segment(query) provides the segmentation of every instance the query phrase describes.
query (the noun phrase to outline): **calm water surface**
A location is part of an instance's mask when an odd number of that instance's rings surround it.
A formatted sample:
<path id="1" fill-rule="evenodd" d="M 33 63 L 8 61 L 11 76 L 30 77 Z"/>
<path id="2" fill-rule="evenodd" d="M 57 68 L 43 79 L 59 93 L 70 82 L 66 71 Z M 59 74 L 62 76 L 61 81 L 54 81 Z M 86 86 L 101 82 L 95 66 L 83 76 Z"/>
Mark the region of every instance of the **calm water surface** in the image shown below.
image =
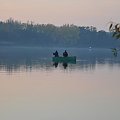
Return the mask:
<path id="1" fill-rule="evenodd" d="M 0 50 L 0 120 L 119 120 L 120 118 L 120 56 L 119 52 L 116 58 L 109 49 L 91 49 L 93 50 L 85 49 L 67 49 L 70 55 L 74 55 L 77 56 L 77 60 L 76 64 L 69 64 L 65 67 L 62 63 L 55 67 L 52 61 L 52 54 L 56 49 L 41 48 L 19 48 L 1 47 Z M 61 53 L 61 56 L 64 49 L 57 49 Z"/>

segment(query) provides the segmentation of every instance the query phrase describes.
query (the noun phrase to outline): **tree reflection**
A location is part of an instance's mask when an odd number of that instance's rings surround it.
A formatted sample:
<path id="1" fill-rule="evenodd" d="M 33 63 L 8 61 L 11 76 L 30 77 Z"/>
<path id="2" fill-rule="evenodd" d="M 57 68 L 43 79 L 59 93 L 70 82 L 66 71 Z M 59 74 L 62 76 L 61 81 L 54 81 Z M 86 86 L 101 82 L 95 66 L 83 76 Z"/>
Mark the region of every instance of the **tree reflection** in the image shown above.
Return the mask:
<path id="1" fill-rule="evenodd" d="M 120 57 L 119 53 L 117 53 L 117 57 L 114 57 L 112 53 L 111 55 L 111 50 L 98 50 L 98 49 L 90 51 L 79 49 L 78 49 L 75 51 L 74 52 L 72 48 L 72 54 L 76 55 L 77 56 L 77 60 L 76 64 L 64 63 L 53 63 L 50 54 L 51 54 L 53 50 L 50 51 L 50 50 L 34 49 L 36 50 L 25 48 L 27 49 L 19 48 L 21 49 L 11 48 L 5 48 L 1 49 L 0 47 L 0 71 L 16 72 L 17 71 L 28 71 L 41 70 L 50 71 L 54 70 L 54 67 L 59 69 L 78 70 L 85 70 L 85 71 L 89 70 L 93 70 L 95 69 L 97 65 L 104 65 L 108 64 L 110 66 L 114 66 L 112 65 L 116 64 L 120 66 Z"/>

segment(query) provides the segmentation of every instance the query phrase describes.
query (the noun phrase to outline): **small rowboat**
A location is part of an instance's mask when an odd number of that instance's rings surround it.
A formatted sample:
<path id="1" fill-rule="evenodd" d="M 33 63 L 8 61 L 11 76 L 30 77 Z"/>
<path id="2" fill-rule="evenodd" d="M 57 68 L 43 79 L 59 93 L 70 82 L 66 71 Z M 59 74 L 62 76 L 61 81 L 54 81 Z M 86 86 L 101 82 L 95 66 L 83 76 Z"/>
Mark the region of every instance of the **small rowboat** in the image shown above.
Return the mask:
<path id="1" fill-rule="evenodd" d="M 52 57 L 52 61 L 58 63 L 74 63 L 75 65 L 76 61 L 76 56 L 71 56 L 67 57 Z"/>

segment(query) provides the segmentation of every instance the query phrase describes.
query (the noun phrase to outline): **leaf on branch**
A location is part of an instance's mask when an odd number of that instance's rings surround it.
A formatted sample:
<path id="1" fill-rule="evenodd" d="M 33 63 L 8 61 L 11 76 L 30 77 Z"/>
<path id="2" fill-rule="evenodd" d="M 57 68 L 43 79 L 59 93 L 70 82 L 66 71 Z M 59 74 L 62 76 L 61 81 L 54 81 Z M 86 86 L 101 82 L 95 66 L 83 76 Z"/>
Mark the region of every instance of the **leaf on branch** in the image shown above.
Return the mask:
<path id="1" fill-rule="evenodd" d="M 110 31 L 113 25 L 112 22 L 109 28 Z"/>
<path id="2" fill-rule="evenodd" d="M 119 31 L 119 27 L 118 26 L 119 24 L 116 24 L 115 26 L 115 30 L 118 32 Z"/>
<path id="3" fill-rule="evenodd" d="M 115 37 L 117 34 L 117 32 L 114 32 L 112 36 Z"/>
<path id="4" fill-rule="evenodd" d="M 117 36 L 116 34 L 116 39 L 119 39 L 120 38 L 120 34 L 118 34 Z"/>

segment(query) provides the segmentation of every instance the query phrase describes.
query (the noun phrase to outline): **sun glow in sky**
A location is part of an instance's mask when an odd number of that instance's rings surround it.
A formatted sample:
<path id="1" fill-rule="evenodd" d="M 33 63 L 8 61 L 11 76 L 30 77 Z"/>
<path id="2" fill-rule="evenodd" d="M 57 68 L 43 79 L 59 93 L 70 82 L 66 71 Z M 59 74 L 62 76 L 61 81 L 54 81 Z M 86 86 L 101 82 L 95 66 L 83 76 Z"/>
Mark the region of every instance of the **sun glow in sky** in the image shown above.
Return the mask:
<path id="1" fill-rule="evenodd" d="M 86 26 L 95 26 L 99 29 L 107 30 L 108 29 L 108 25 L 107 24 L 111 21 L 118 22 L 120 21 L 120 17 L 119 13 L 120 9 L 119 4 L 120 6 L 120 0 L 0 0 L 0 20 L 5 20 L 11 17 L 16 20 L 20 20 L 24 22 L 28 21 L 33 21 L 36 23 L 44 24 L 45 23 L 49 23 L 57 25 L 69 24 L 73 24 L 81 26 L 83 25 Z"/>

